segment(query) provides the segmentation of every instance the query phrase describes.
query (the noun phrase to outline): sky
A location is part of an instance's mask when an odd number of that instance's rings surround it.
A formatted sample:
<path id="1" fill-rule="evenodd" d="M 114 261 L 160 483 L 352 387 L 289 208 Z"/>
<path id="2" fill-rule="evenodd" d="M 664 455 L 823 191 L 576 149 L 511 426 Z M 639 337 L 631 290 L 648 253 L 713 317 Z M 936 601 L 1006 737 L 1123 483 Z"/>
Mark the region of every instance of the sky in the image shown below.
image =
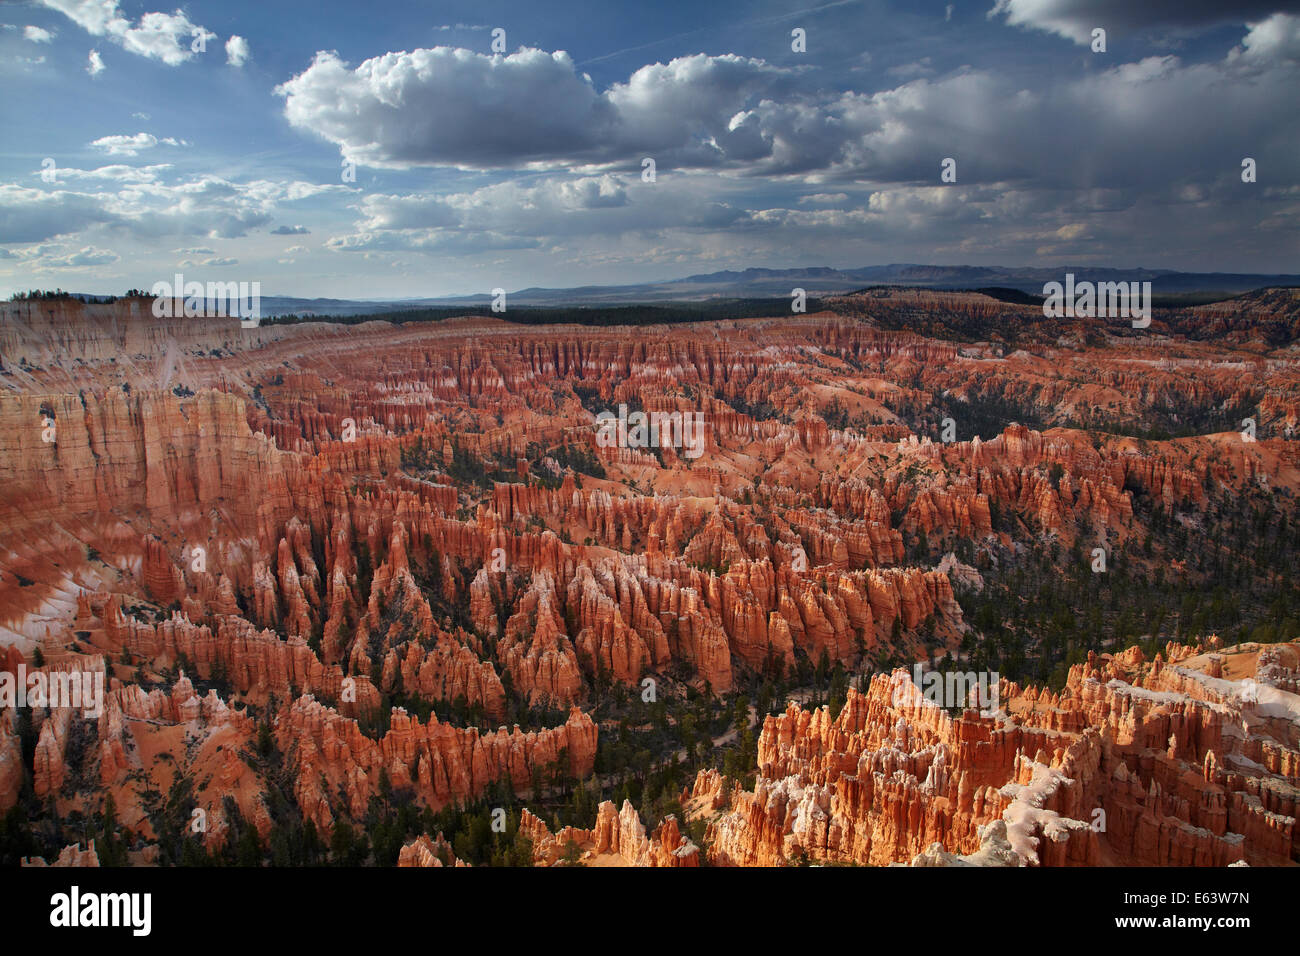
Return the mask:
<path id="1" fill-rule="evenodd" d="M 117 294 L 167 279 L 261 282 L 262 295 L 393 298 L 652 281 L 726 269 L 914 263 L 1029 266 L 1082 265 L 1260 273 L 1300 270 L 1300 1 L 1056 0 L 761 2 L 382 2 L 193 0 L 178 7 L 152 0 L 22 0 L 0 3 L 0 295 L 35 288 Z"/>

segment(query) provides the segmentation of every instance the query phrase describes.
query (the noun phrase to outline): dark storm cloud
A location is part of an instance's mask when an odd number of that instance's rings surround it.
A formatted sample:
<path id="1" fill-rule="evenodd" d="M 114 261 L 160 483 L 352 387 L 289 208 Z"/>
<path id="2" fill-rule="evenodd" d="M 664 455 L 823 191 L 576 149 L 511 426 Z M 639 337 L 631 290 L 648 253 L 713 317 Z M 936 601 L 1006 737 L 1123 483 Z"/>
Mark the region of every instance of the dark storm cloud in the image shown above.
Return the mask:
<path id="1" fill-rule="evenodd" d="M 599 93 L 565 54 L 529 50 L 498 58 L 446 48 L 385 55 L 351 70 L 330 54 L 319 55 L 309 69 L 281 86 L 289 122 L 337 144 L 344 155 L 363 163 L 392 167 L 441 166 L 516 169 L 536 164 L 636 169 L 647 155 L 665 169 L 714 169 L 739 177 L 797 177 L 807 182 L 936 183 L 943 158 L 956 159 L 959 182 L 1002 182 L 1056 188 L 1164 186 L 1175 180 L 1212 181 L 1233 172 L 1222 148 L 1230 142 L 1278 173 L 1294 166 L 1300 130 L 1274 120 L 1293 108 L 1300 43 L 1300 18 L 1278 14 L 1250 27 L 1240 44 L 1218 60 L 1191 64 L 1173 56 L 1155 56 L 1029 85 L 1008 72 L 967 67 L 944 76 L 924 77 L 874 92 L 814 90 L 793 82 L 794 72 L 753 58 L 693 56 L 640 68 L 627 80 Z M 1194 117 L 1216 117 L 1213 137 Z M 433 215 L 440 205 L 432 199 L 422 215 Z"/>
<path id="2" fill-rule="evenodd" d="M 1300 3 L 1283 0 L 1233 0 L 1229 4 L 1219 0 L 998 0 L 988 17 L 1003 17 L 1008 24 L 1052 32 L 1081 44 L 1089 43 L 1093 28 L 1102 27 L 1110 34 L 1155 28 L 1178 30 L 1193 30 L 1231 23 L 1247 23 L 1263 20 L 1271 14 L 1300 11 Z"/>

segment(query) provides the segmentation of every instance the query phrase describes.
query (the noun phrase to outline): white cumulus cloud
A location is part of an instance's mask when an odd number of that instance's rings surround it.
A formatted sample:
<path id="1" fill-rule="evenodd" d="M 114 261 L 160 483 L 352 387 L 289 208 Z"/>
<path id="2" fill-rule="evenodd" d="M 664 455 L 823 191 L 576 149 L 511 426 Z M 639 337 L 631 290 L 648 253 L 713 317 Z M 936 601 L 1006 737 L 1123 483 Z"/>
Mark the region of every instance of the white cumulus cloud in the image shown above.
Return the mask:
<path id="1" fill-rule="evenodd" d="M 251 53 L 248 41 L 243 37 L 236 35 L 232 35 L 225 44 L 225 49 L 227 57 L 227 64 L 236 67 L 242 67 L 250 57 Z"/>
<path id="2" fill-rule="evenodd" d="M 497 168 L 533 163 L 639 161 L 642 155 L 708 167 L 725 160 L 728 148 L 742 153 L 756 149 L 750 129 L 735 130 L 731 121 L 757 94 L 779 92 L 780 80 L 791 72 L 761 60 L 731 55 L 697 55 L 640 68 L 626 82 L 598 92 L 588 75 L 579 73 L 567 52 L 524 49 L 507 56 L 490 56 L 459 48 L 437 47 L 374 57 L 351 69 L 335 53 L 319 51 L 308 69 L 278 87 L 289 123 L 337 144 L 344 156 L 367 165 L 403 168 L 422 165 Z"/>
<path id="3" fill-rule="evenodd" d="M 107 37 L 131 53 L 153 59 L 158 59 L 171 67 L 192 59 L 216 34 L 194 23 L 180 9 L 172 13 L 146 12 L 134 24 L 122 13 L 118 0 L 37 0 L 44 6 L 62 13 L 93 36 Z M 92 53 L 92 64 L 97 58 L 97 54 Z M 192 49 L 196 43 L 200 50 Z M 100 71 L 92 69 L 92 74 Z"/>
<path id="4" fill-rule="evenodd" d="M 101 137 L 87 144 L 91 147 L 111 155 L 134 156 L 143 150 L 152 148 L 158 145 L 159 140 L 154 136 L 145 132 L 141 132 L 133 135 L 118 134 Z"/>

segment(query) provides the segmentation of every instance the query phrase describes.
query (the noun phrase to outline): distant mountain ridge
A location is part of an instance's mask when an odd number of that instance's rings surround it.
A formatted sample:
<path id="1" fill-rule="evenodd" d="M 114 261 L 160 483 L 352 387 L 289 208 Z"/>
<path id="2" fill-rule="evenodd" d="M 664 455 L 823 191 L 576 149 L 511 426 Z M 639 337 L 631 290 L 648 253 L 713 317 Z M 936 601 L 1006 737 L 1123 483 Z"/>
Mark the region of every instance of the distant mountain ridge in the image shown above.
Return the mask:
<path id="1" fill-rule="evenodd" d="M 1000 287 L 1039 296 L 1046 281 L 1062 281 L 1068 271 L 1079 281 L 1151 281 L 1154 295 L 1197 293 L 1237 294 L 1264 287 L 1300 285 L 1300 275 L 1185 272 L 1139 268 L 1129 269 L 1090 266 L 1024 267 L 907 264 L 903 263 L 848 269 L 813 267 L 779 269 L 756 267 L 739 271 L 725 270 L 648 283 L 560 288 L 531 287 L 507 292 L 508 305 L 565 306 L 622 305 L 746 298 L 789 297 L 793 288 L 803 288 L 809 297 L 843 294 L 874 285 L 897 285 L 946 290 Z M 261 300 L 262 315 L 308 314 L 342 316 L 447 306 L 481 309 L 489 307 L 493 298 L 487 293 L 461 296 L 355 300 L 264 295 Z"/>

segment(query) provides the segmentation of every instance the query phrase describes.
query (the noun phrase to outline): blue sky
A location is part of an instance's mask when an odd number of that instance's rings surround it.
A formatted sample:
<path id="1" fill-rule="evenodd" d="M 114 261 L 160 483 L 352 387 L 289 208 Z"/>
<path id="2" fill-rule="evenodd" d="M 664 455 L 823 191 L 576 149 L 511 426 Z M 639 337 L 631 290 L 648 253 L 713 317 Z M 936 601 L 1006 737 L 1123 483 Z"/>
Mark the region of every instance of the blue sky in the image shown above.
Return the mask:
<path id="1" fill-rule="evenodd" d="M 178 6 L 126 0 L 32 0 L 0 6 L 0 79 L 6 88 L 0 179 L 0 292 L 56 287 L 105 293 L 148 287 L 180 270 L 190 279 L 261 281 L 264 294 L 363 298 L 475 293 L 493 289 L 647 281 L 727 268 L 862 265 L 895 262 L 1028 265 L 1089 264 L 1216 271 L 1296 271 L 1300 258 L 1300 14 L 1295 3 L 1095 0 L 988 0 L 978 3 L 515 3 L 191 2 Z M 943 159 L 956 159 L 956 182 L 940 182 Z M 1257 181 L 1242 183 L 1241 161 L 1255 159 Z M 492 52 L 494 28 L 505 30 L 505 54 Z M 1106 51 L 1093 52 L 1095 27 L 1106 29 Z M 806 31 L 805 51 L 792 50 L 793 29 Z M 655 182 L 642 179 L 645 158 L 655 159 Z"/>

